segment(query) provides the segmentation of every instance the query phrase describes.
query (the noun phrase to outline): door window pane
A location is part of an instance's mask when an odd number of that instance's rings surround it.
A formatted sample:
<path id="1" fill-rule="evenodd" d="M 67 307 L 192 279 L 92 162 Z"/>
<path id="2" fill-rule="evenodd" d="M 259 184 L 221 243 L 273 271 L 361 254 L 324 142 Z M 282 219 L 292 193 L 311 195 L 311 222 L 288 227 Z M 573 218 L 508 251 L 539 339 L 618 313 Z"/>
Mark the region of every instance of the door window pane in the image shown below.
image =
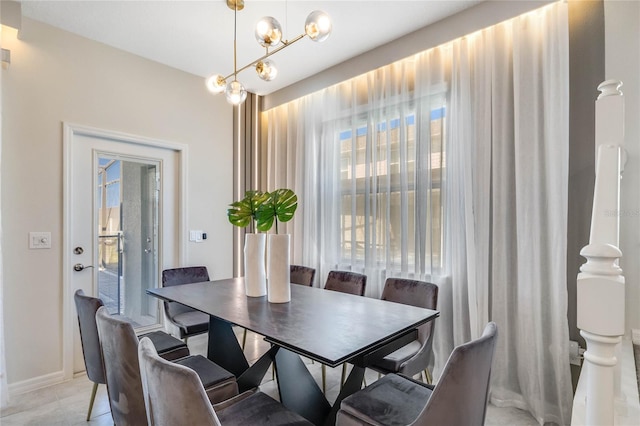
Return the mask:
<path id="1" fill-rule="evenodd" d="M 159 168 L 157 163 L 114 158 L 104 155 L 98 159 L 98 187 L 97 193 L 98 219 L 98 252 L 99 260 L 98 283 L 98 294 L 111 314 L 125 316 L 136 327 L 159 324 L 157 300 L 146 296 L 146 289 L 156 287 L 158 280 L 158 244 Z"/>

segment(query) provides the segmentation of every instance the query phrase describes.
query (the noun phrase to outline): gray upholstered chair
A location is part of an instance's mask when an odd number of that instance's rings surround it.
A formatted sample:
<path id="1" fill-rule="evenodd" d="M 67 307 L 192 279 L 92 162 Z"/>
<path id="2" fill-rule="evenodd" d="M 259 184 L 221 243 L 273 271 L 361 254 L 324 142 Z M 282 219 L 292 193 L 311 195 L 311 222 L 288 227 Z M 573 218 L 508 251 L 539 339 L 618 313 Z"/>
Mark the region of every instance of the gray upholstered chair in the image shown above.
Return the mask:
<path id="1" fill-rule="evenodd" d="M 165 313 L 170 323 L 178 329 L 179 337 L 186 342 L 189 337 L 209 332 L 208 331 L 209 321 L 209 316 L 194 309 L 175 302 L 170 302 L 164 301 Z M 195 266 L 191 267 L 186 267 L 167 269 L 162 271 L 162 286 L 167 287 L 171 286 L 210 281 L 207 268 L 204 266 Z"/>
<path id="2" fill-rule="evenodd" d="M 97 390 L 99 384 L 106 384 L 102 357 L 95 318 L 95 313 L 103 304 L 100 299 L 85 296 L 83 290 L 77 290 L 74 295 L 74 299 L 77 313 L 82 347 L 85 366 L 87 375 L 90 381 L 94 383 L 93 387 L 86 421 L 90 420 L 92 409 L 94 403 Z"/>
<path id="3" fill-rule="evenodd" d="M 482 337 L 455 348 L 449 358 L 439 381 L 435 386 L 421 383 L 400 375 L 390 374 L 346 398 L 342 402 L 337 417 L 337 426 L 370 425 L 483 425 L 485 419 L 491 369 L 498 327 L 492 322 L 485 327 Z"/>
<path id="4" fill-rule="evenodd" d="M 426 383 L 431 383 L 431 376 L 427 368 L 432 356 L 433 331 L 435 319 L 418 328 L 418 335 L 417 339 L 385 357 L 369 367 L 383 374 L 398 373 L 408 376 L 413 376 L 423 371 Z M 398 278 L 388 278 L 385 283 L 381 299 L 398 303 L 435 310 L 437 306 L 438 294 L 438 288 L 435 284 L 423 281 Z"/>
<path id="5" fill-rule="evenodd" d="M 103 356 L 109 400 L 114 423 L 119 426 L 146 424 L 146 413 L 138 359 L 138 340 L 130 323 L 109 314 L 105 307 L 100 307 L 96 314 L 96 320 Z M 191 356 L 171 361 L 192 369 L 203 385 L 209 398 L 213 403 L 223 401 L 238 394 L 238 387 L 234 376 L 226 370 L 205 358 L 199 355 Z M 167 391 L 166 388 L 159 391 Z"/>
<path id="6" fill-rule="evenodd" d="M 303 285 L 308 286 L 313 286 L 316 270 L 313 268 L 300 265 L 295 265 L 291 264 L 290 267 L 290 279 L 291 283 Z"/>
<path id="7" fill-rule="evenodd" d="M 191 425 L 208 426 L 231 425 L 310 425 L 312 424 L 263 393 L 249 391 L 221 404 L 211 405 L 203 387 L 197 376 L 193 371 L 178 364 L 168 362 L 159 357 L 149 339 L 142 339 L 138 349 L 138 354 L 148 418 L 150 425 Z"/>
<path id="8" fill-rule="evenodd" d="M 367 275 L 348 271 L 330 271 L 325 282 L 325 290 L 329 290 L 356 295 L 364 296 L 366 288 Z M 326 393 L 326 366 L 322 365 L 321 369 L 322 377 L 322 387 L 323 393 Z M 346 375 L 346 364 L 342 365 L 341 385 L 344 383 Z"/>
<path id="9" fill-rule="evenodd" d="M 83 291 L 80 289 L 75 292 L 74 297 L 78 319 L 83 355 L 88 378 L 94 383 L 87 416 L 89 422 L 98 385 L 106 383 L 103 361 L 96 321 L 96 311 L 104 305 L 101 299 L 85 295 Z M 186 344 L 163 332 L 157 331 L 146 335 L 151 339 L 159 354 L 164 358 L 170 360 L 184 357 L 190 355 Z"/>
<path id="10" fill-rule="evenodd" d="M 366 275 L 348 271 L 330 271 L 325 282 L 325 289 L 335 291 L 357 295 L 364 296 L 367 278 Z"/>

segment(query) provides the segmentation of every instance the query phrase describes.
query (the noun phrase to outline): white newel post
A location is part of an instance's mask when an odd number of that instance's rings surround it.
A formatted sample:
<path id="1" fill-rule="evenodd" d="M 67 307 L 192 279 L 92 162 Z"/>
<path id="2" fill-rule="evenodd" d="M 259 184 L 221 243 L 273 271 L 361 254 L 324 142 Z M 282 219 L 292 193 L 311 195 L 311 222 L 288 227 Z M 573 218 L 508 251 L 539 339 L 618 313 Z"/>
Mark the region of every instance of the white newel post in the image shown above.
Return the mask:
<path id="1" fill-rule="evenodd" d="M 623 133 L 624 99 L 619 89 L 621 82 L 608 79 L 597 88 L 602 92 L 596 102 L 596 177 L 589 245 L 581 249 L 581 255 L 588 260 L 581 268 L 577 278 L 577 325 L 586 342 L 585 362 L 582 374 L 586 374 L 586 404 L 585 425 L 615 425 L 615 396 L 620 394 L 619 385 L 618 348 L 625 331 L 625 280 L 617 260 L 623 255 L 619 249 L 619 217 L 620 181 L 623 164 Z"/>

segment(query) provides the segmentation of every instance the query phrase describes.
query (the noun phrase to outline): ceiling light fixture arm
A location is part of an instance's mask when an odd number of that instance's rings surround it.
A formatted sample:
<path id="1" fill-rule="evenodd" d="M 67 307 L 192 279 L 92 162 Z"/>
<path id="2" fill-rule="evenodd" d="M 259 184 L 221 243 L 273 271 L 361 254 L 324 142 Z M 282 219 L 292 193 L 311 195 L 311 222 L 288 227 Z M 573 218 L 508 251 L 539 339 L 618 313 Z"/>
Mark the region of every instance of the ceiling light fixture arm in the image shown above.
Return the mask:
<path id="1" fill-rule="evenodd" d="M 268 48 L 266 54 L 250 63 L 238 69 L 233 73 L 229 74 L 228 76 L 224 77 L 225 80 L 253 66 L 267 58 L 271 56 L 285 48 L 304 38 L 308 34 L 302 34 L 289 41 L 282 41 L 282 45 L 271 51 L 268 51 Z M 235 40 L 234 43 L 235 46 Z M 235 61 L 235 55 L 234 58 Z M 235 63 L 234 66 L 235 69 Z"/>
<path id="2" fill-rule="evenodd" d="M 237 67 L 237 13 L 239 5 L 237 2 L 234 2 L 234 48 L 233 52 L 234 60 L 234 72 L 232 75 L 234 76 L 234 80 L 237 80 L 237 72 L 238 74 Z M 226 3 L 229 5 L 229 2 Z M 244 5 L 242 2 L 242 6 Z M 231 76 L 227 77 L 228 78 Z"/>

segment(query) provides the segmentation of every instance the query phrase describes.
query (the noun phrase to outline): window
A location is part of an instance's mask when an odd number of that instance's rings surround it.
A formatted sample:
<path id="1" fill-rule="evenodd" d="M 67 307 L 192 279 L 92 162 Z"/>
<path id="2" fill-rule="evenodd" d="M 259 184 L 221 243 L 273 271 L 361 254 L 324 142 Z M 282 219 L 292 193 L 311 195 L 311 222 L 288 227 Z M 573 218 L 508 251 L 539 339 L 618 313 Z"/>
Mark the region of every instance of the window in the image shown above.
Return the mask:
<path id="1" fill-rule="evenodd" d="M 429 273 L 442 267 L 443 215 L 441 184 L 446 164 L 444 135 L 445 115 L 444 103 L 431 110 L 422 117 L 413 112 L 402 117 L 396 116 L 373 122 L 366 116 L 359 117 L 352 129 L 340 131 L 341 191 L 341 235 L 340 244 L 342 261 L 348 264 L 378 263 L 380 267 L 419 273 Z"/>

